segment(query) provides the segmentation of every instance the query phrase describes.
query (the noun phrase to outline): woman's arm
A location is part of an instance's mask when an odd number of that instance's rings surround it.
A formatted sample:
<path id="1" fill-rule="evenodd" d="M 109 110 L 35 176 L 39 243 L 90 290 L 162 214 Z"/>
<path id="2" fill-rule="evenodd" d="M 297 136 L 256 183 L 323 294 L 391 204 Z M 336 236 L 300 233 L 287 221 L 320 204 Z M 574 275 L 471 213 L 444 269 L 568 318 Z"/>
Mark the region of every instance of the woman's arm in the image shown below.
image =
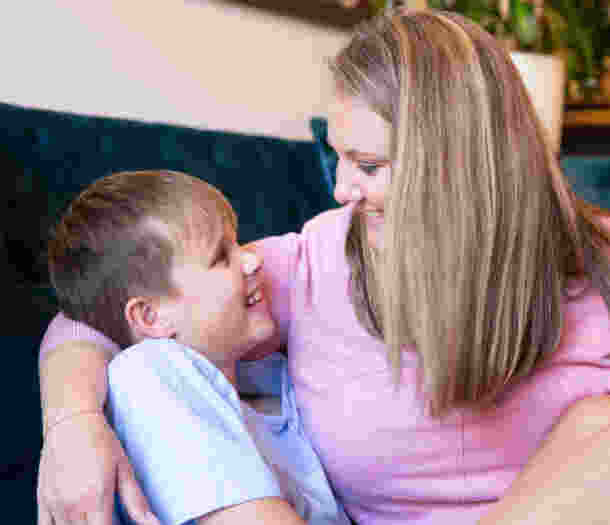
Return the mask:
<path id="1" fill-rule="evenodd" d="M 196 525 L 241 525 L 247 523 L 259 523 L 265 525 L 304 525 L 305 523 L 285 500 L 278 498 L 261 498 L 218 510 L 198 519 Z"/>
<path id="2" fill-rule="evenodd" d="M 572 405 L 561 418 L 554 429 L 500 501 L 491 507 L 489 511 L 478 523 L 482 525 L 552 524 L 556 525 L 608 523 L 608 495 L 610 487 L 610 399 L 607 395 L 584 399 Z"/>
<path id="3" fill-rule="evenodd" d="M 148 514 L 148 505 L 136 481 L 124 451 L 106 421 L 103 411 L 107 393 L 107 380 L 106 367 L 113 353 L 103 346 L 87 341 L 67 341 L 42 356 L 40 364 L 40 377 L 44 440 L 38 477 L 38 525 L 63 525 L 87 523 L 111 524 L 115 489 L 120 491 L 128 511 L 136 523 L 143 525 L 158 523 L 154 516 Z"/>
<path id="4" fill-rule="evenodd" d="M 94 343 L 86 341 L 69 341 L 62 344 L 41 358 L 40 365 L 40 377 L 41 399 L 43 422 L 43 433 L 46 437 L 47 431 L 71 419 L 74 414 L 81 413 L 102 413 L 107 393 L 106 368 L 112 357 L 111 351 Z"/>

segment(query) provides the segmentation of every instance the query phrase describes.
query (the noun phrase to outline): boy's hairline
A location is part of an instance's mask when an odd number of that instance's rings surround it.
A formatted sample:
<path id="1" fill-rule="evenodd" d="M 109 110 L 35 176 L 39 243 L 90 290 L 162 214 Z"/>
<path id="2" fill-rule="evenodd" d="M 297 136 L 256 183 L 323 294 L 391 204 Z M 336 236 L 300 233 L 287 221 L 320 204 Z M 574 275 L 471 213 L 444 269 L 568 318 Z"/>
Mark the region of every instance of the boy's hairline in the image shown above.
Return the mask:
<path id="1" fill-rule="evenodd" d="M 225 235 L 227 225 L 237 234 L 237 229 L 223 208 L 227 205 L 214 195 L 208 194 L 208 198 L 198 200 L 206 205 L 196 210 L 206 217 L 206 220 L 197 221 L 193 219 L 196 198 L 191 197 L 185 207 L 185 212 L 181 216 L 161 213 L 153 213 L 144 218 L 137 227 L 143 233 L 157 235 L 169 243 L 172 250 L 172 259 L 168 269 L 170 279 L 176 264 L 193 255 L 190 243 L 204 243 L 206 252 L 212 254 Z M 178 290 L 172 282 L 172 289 L 168 290 L 168 294 L 173 294 Z M 159 296 L 161 294 L 150 294 Z"/>

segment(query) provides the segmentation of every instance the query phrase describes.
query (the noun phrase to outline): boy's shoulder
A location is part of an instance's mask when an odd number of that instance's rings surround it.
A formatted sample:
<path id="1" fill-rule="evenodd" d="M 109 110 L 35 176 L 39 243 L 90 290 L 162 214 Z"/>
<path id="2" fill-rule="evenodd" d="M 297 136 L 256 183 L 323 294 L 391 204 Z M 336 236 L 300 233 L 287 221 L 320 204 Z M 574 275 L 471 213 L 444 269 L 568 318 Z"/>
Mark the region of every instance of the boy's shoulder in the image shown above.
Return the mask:
<path id="1" fill-rule="evenodd" d="M 204 355 L 171 339 L 147 339 L 129 347 L 115 356 L 108 366 L 109 389 L 114 392 L 121 391 L 136 395 L 157 397 L 178 394 L 190 403 L 197 403 L 198 407 L 211 403 L 212 399 L 222 399 L 230 412 L 238 411 L 239 401 L 236 390 L 217 367 L 213 365 Z M 219 403 L 213 402 L 215 408 L 219 408 Z"/>
<path id="2" fill-rule="evenodd" d="M 149 501 L 163 523 L 183 523 L 193 518 L 256 498 L 282 496 L 272 472 L 259 454 L 246 425 L 236 392 L 220 371 L 216 370 L 205 357 L 173 340 L 158 339 L 144 341 L 126 349 L 109 366 L 109 392 L 107 409 L 109 418 L 131 461 L 138 478 L 146 488 Z"/>

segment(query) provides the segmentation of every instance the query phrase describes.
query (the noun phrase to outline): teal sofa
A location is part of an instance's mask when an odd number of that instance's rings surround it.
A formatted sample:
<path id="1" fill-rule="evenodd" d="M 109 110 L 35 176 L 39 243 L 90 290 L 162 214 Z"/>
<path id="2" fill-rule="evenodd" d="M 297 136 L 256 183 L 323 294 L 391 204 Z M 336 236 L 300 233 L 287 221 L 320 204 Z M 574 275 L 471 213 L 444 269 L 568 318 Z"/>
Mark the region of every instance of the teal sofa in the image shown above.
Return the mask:
<path id="1" fill-rule="evenodd" d="M 325 142 L 326 129 L 324 119 L 311 119 L 314 141 L 294 141 L 107 118 L 91 117 L 30 109 L 0 103 L 0 169 L 6 184 L 0 193 L 3 228 L 0 238 L 0 256 L 6 311 L 2 341 L 6 370 L 1 392 L 4 403 L 5 431 L 0 439 L 0 492 L 16 513 L 18 523 L 36 523 L 35 494 L 36 474 L 42 441 L 37 366 L 38 346 L 45 327 L 58 309 L 49 285 L 43 254 L 48 230 L 74 195 L 95 179 L 118 170 L 153 169 L 173 169 L 204 178 L 221 189 L 230 199 L 238 213 L 240 241 L 246 242 L 265 236 L 299 230 L 306 220 L 324 210 L 336 206 L 332 196 L 336 158 Z M 566 172 L 577 191 L 593 202 L 610 208 L 610 157 L 569 157 L 563 160 Z"/>
<path id="2" fill-rule="evenodd" d="M 246 242 L 265 236 L 300 230 L 306 220 L 333 206 L 331 173 L 333 162 L 323 141 L 295 141 L 225 132 L 208 131 L 106 118 L 98 118 L 30 109 L 0 103 L 0 172 L 6 184 L 0 193 L 3 230 L 0 236 L 0 264 L 5 301 L 2 346 L 7 367 L 1 393 L 5 403 L 5 430 L 0 438 L 0 492 L 18 513 L 18 523 L 36 523 L 35 495 L 36 473 L 42 441 L 37 366 L 38 346 L 46 326 L 57 311 L 56 302 L 49 286 L 44 254 L 48 230 L 74 196 L 95 179 L 119 170 L 154 169 L 178 170 L 203 178 L 216 186 L 228 196 L 238 213 L 240 242 Z M 313 119 L 311 128 L 323 136 L 325 129 L 324 121 Z"/>

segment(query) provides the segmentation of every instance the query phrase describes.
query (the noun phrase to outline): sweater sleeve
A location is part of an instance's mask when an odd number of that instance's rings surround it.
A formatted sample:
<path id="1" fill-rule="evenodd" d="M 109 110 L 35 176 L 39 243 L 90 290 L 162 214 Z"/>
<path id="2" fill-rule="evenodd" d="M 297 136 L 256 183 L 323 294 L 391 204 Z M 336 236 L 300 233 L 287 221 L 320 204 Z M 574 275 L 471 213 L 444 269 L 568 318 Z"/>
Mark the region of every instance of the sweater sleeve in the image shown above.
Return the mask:
<path id="1" fill-rule="evenodd" d="M 263 260 L 263 268 L 265 280 L 265 295 L 270 304 L 272 318 L 276 323 L 276 336 L 253 349 L 246 357 L 247 360 L 259 359 L 278 349 L 286 344 L 289 326 L 292 313 L 292 300 L 298 261 L 302 243 L 302 235 L 290 233 L 280 236 L 269 237 L 253 243 L 253 247 Z"/>
<path id="2" fill-rule="evenodd" d="M 120 351 L 119 346 L 103 334 L 91 327 L 81 322 L 75 321 L 69 318 L 60 312 L 56 315 L 47 328 L 40 347 L 39 361 L 43 361 L 47 355 L 60 345 L 70 341 L 87 341 L 101 346 L 115 354 Z"/>

